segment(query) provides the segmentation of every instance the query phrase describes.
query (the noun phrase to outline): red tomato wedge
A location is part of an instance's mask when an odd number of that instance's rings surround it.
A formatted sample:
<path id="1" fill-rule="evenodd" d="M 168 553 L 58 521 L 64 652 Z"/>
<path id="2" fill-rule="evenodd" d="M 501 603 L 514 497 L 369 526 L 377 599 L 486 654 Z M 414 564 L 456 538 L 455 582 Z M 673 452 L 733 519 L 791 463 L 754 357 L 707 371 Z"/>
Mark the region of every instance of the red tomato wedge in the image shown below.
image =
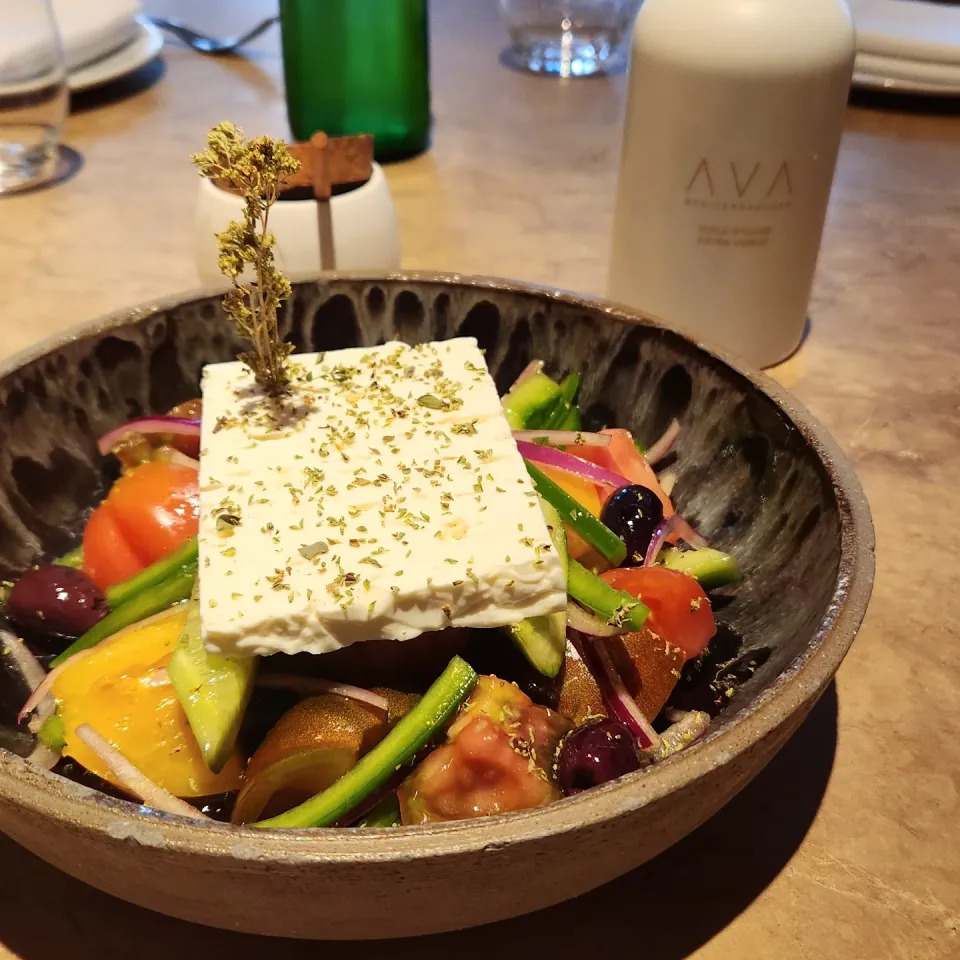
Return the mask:
<path id="1" fill-rule="evenodd" d="M 119 525 L 131 546 L 149 565 L 170 553 L 198 531 L 199 495 L 197 471 L 190 467 L 159 461 L 151 461 L 122 476 L 114 485 L 107 500 L 114 511 Z"/>
<path id="2" fill-rule="evenodd" d="M 717 631 L 709 600 L 699 583 L 692 577 L 680 571 L 654 566 L 612 569 L 600 575 L 613 586 L 641 599 L 651 611 L 646 623 L 653 632 L 672 645 L 682 649 L 685 659 L 695 658 L 705 649 Z"/>
<path id="3" fill-rule="evenodd" d="M 661 488 L 654 471 L 636 447 L 630 432 L 624 429 L 607 429 L 600 432 L 611 437 L 610 446 L 601 446 L 579 445 L 567 451 L 621 475 L 634 484 L 639 484 L 653 491 L 659 498 L 663 505 L 665 518 L 671 516 L 675 511 L 669 498 Z"/>
<path id="4" fill-rule="evenodd" d="M 101 589 L 105 589 L 135 574 L 168 554 L 198 532 L 199 496 L 197 471 L 190 467 L 159 461 L 152 461 L 137 467 L 117 480 L 106 499 L 92 514 L 84 533 L 84 569 Z"/>
<path id="5" fill-rule="evenodd" d="M 84 571 L 102 591 L 132 576 L 144 569 L 145 564 L 128 543 L 116 521 L 113 511 L 104 502 L 93 511 L 85 527 L 83 539 L 83 557 Z"/>

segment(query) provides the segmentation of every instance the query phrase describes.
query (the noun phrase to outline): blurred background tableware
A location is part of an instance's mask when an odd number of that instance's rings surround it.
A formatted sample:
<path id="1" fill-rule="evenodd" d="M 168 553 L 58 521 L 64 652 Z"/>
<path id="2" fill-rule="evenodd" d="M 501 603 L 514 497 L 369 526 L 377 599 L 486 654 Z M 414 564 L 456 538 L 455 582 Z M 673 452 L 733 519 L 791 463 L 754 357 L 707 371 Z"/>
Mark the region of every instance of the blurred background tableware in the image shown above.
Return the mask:
<path id="1" fill-rule="evenodd" d="M 292 281 L 316 277 L 323 269 L 395 271 L 400 267 L 400 245 L 390 188 L 380 166 L 373 162 L 366 182 L 335 186 L 328 203 L 329 229 L 317 228 L 324 212 L 307 187 L 286 191 L 271 210 L 270 228 L 277 238 L 275 253 L 278 266 Z M 200 177 L 198 186 L 195 247 L 197 271 L 204 286 L 221 286 L 224 282 L 218 266 L 218 249 L 215 236 L 230 221 L 242 218 L 243 199 Z M 332 238 L 332 248 L 324 249 L 325 237 Z"/>
<path id="2" fill-rule="evenodd" d="M 279 14 L 264 19 L 243 33 L 234 36 L 218 38 L 201 33 L 179 20 L 153 16 L 148 19 L 151 24 L 171 34 L 198 52 L 218 56 L 236 53 L 242 47 L 254 40 L 279 21 Z"/>
<path id="3" fill-rule="evenodd" d="M 132 72 L 155 58 L 164 46 L 162 36 L 143 14 L 141 0 L 0 0 L 0 77 L 11 83 L 28 76 L 30 84 L 45 70 L 42 48 L 45 42 L 37 37 L 49 29 L 48 24 L 52 22 L 59 37 L 60 58 L 66 74 L 66 84 L 71 92 L 77 92 L 109 82 Z"/>
<path id="4" fill-rule="evenodd" d="M 71 93 L 78 93 L 110 83 L 134 72 L 157 58 L 162 50 L 164 42 L 162 34 L 147 18 L 140 16 L 132 21 L 133 31 L 128 42 L 110 51 L 106 55 L 70 70 L 67 80 Z"/>
<path id="5" fill-rule="evenodd" d="M 634 18 L 641 4 L 641 0 L 499 0 L 500 10 L 512 41 L 511 58 L 515 64 L 531 71 L 553 74 L 564 77 L 585 76 L 621 68 L 625 59 L 624 47 Z"/>
<path id="6" fill-rule="evenodd" d="M 418 153 L 427 147 L 430 123 L 429 66 L 427 0 L 280 0 L 283 60 L 289 121 L 295 139 L 305 141 L 320 129 L 332 136 L 373 133 L 378 161 L 396 159 Z"/>
<path id="7" fill-rule="evenodd" d="M 65 56 L 49 0 L 0 0 L 0 193 L 14 192 L 48 181 L 55 175 L 61 128 L 68 109 Z"/>
<path id="8" fill-rule="evenodd" d="M 52 0 L 52 10 L 62 39 L 67 71 L 69 73 L 106 57 L 130 44 L 138 34 L 138 17 L 143 9 L 139 0 Z"/>
<path id="9" fill-rule="evenodd" d="M 889 92 L 943 96 L 960 96 L 960 5 L 955 0 L 931 2 L 924 0 L 848 0 L 857 28 L 857 56 L 853 83 L 859 87 Z"/>

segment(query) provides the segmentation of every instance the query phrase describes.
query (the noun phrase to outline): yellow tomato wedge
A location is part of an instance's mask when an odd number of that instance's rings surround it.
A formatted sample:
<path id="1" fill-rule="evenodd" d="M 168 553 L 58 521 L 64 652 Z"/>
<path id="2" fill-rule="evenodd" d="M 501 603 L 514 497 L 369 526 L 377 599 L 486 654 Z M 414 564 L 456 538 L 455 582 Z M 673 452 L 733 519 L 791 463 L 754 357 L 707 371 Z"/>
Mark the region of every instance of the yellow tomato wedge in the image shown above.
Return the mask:
<path id="1" fill-rule="evenodd" d="M 322 694 L 301 701 L 281 717 L 251 758 L 247 768 L 244 784 L 237 798 L 231 821 L 238 824 L 274 816 L 288 810 L 323 790 L 353 767 L 363 755 L 385 735 L 391 725 L 411 709 L 419 698 L 415 695 L 382 688 L 374 688 L 376 692 L 385 697 L 388 705 L 387 716 L 367 704 L 330 694 Z"/>
<path id="2" fill-rule="evenodd" d="M 165 671 L 184 624 L 186 608 L 178 608 L 137 625 L 66 662 L 50 688 L 64 726 L 65 752 L 98 776 L 122 788 L 104 761 L 75 735 L 78 724 L 87 723 L 153 782 L 178 797 L 199 797 L 237 790 L 242 776 L 242 760 L 235 754 L 218 775 L 211 772 L 205 762 Z"/>
<path id="3" fill-rule="evenodd" d="M 284 812 L 323 790 L 354 766 L 362 755 L 381 739 L 387 729 L 387 718 L 374 708 L 334 695 L 320 695 L 302 701 L 288 711 L 272 729 L 251 759 L 244 785 L 238 796 L 232 819 L 234 823 L 245 823 Z"/>
<path id="4" fill-rule="evenodd" d="M 599 518 L 602 506 L 596 485 L 590 481 L 560 470 L 538 463 L 537 467 L 555 483 L 582 506 L 586 510 Z M 567 548 L 569 555 L 578 560 L 592 553 L 592 547 L 583 540 L 568 524 L 564 524 L 567 538 Z"/>

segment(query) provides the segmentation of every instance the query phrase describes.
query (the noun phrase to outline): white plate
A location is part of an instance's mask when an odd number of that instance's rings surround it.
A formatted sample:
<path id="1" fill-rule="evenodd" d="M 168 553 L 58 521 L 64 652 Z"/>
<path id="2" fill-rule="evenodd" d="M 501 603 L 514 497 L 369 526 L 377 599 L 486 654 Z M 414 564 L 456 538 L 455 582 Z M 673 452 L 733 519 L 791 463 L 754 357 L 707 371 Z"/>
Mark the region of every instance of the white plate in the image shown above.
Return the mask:
<path id="1" fill-rule="evenodd" d="M 129 74 L 155 58 L 160 52 L 163 46 L 163 37 L 159 30 L 151 24 L 138 18 L 135 37 L 131 42 L 103 58 L 88 64 L 68 74 L 68 87 L 73 92 L 79 92 L 99 86 Z"/>
<path id="2" fill-rule="evenodd" d="M 854 86 L 869 89 L 936 96 L 960 96 L 960 68 L 871 54 L 858 54 L 853 80 Z"/>
<path id="3" fill-rule="evenodd" d="M 898 92 L 945 96 L 960 95 L 960 7 L 917 0 L 849 0 L 857 30 L 857 58 L 853 82 L 855 86 Z"/>

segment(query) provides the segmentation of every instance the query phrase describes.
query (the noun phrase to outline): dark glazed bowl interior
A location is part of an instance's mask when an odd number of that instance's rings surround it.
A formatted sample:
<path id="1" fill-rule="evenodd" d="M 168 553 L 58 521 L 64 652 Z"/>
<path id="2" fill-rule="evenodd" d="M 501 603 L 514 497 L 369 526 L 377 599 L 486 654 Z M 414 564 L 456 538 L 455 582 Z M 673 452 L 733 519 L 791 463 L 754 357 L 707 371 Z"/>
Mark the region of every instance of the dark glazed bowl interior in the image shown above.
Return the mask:
<path id="1" fill-rule="evenodd" d="M 873 576 L 873 536 L 867 505 L 850 465 L 811 415 L 762 375 L 745 373 L 666 326 L 598 301 L 499 281 L 432 275 L 397 275 L 377 278 L 345 276 L 298 284 L 282 319 L 286 335 L 303 351 L 380 344 L 395 336 L 412 343 L 464 335 L 477 338 L 502 391 L 535 356 L 553 376 L 580 370 L 586 427 L 624 426 L 649 443 L 677 416 L 683 426 L 674 461 L 676 505 L 715 545 L 737 555 L 746 579 L 715 607 L 721 628 L 717 654 L 742 681 L 730 698 L 725 684 L 681 687 L 679 700 L 717 699 L 717 720 L 703 740 L 661 764 L 541 809 L 487 819 L 392 830 L 261 831 L 159 816 L 36 770 L 0 749 L 0 816 L 11 835 L 65 869 L 109 891 L 189 919 L 263 933 L 348 937 L 423 933 L 497 919 L 573 896 L 650 858 L 711 814 L 764 765 L 804 716 L 842 661 L 865 611 Z M 0 575 L 6 578 L 75 544 L 84 517 L 110 480 L 96 446 L 97 436 L 131 417 L 164 409 L 197 394 L 202 365 L 232 358 L 240 348 L 213 295 L 125 311 L 43 345 L 0 366 Z M 22 699 L 0 667 L 0 722 L 9 724 Z M 297 899 L 340 891 L 336 912 L 304 914 Z M 196 904 L 180 889 L 213 875 L 230 875 L 221 895 L 204 884 L 204 902 Z M 112 878 L 126 863 L 151 880 L 146 891 Z M 523 885 L 523 898 L 498 881 L 505 876 Z M 572 857 L 571 844 L 583 842 L 593 855 Z M 369 890 L 375 909 L 349 891 Z M 482 885 L 471 893 L 468 877 Z"/>
<path id="2" fill-rule="evenodd" d="M 656 325 L 625 322 L 587 302 L 548 297 L 536 291 L 451 282 L 341 279 L 298 285 L 284 318 L 287 337 L 302 351 L 379 344 L 395 336 L 411 343 L 461 336 L 476 336 L 502 392 L 533 357 L 543 359 L 551 375 L 581 370 L 585 427 L 626 426 L 647 443 L 661 434 L 672 416 L 683 423 L 674 466 L 679 477 L 673 494 L 679 509 L 718 547 L 737 554 L 746 578 L 731 602 L 718 611 L 718 620 L 743 641 L 742 662 L 755 662 L 757 670 L 721 715 L 725 724 L 741 711 L 805 650 L 827 612 L 837 585 L 841 530 L 835 489 L 803 436 L 777 406 L 745 378 L 680 335 Z M 108 479 L 95 441 L 102 432 L 134 416 L 161 411 L 196 394 L 203 364 L 232 358 L 240 347 L 214 296 L 154 311 L 71 341 L 7 374 L 0 382 L 0 574 L 7 579 L 42 557 L 60 554 L 75 543 L 86 511 L 97 501 Z"/>

